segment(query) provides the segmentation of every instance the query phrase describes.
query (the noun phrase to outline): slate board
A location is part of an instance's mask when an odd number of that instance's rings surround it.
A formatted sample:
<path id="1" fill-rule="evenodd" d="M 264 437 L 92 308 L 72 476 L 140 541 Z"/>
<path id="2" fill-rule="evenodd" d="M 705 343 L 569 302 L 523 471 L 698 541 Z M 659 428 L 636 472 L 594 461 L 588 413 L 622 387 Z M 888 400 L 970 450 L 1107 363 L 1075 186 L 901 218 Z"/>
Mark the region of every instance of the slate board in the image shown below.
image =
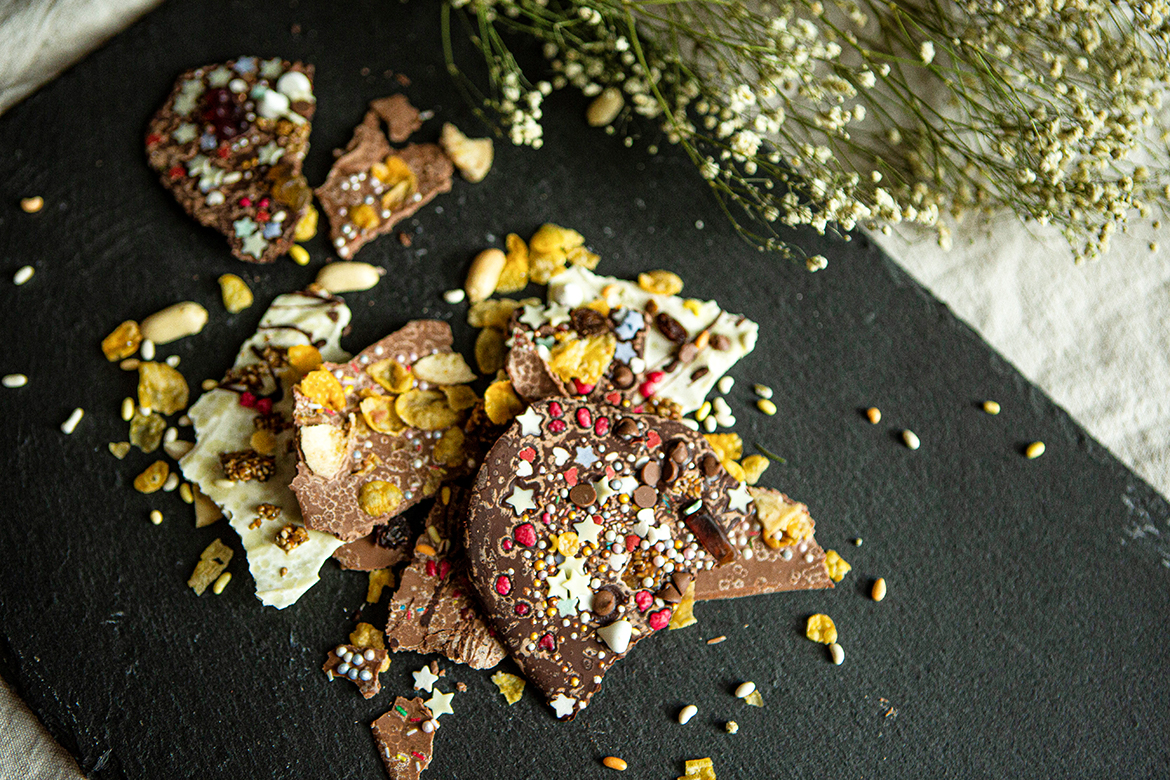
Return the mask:
<path id="1" fill-rule="evenodd" d="M 581 229 L 611 275 L 665 266 L 684 275 L 688 294 L 716 300 L 761 322 L 760 347 L 736 369 L 731 401 L 744 439 L 784 455 L 763 480 L 811 504 L 822 545 L 841 551 L 855 568 L 835 591 L 768 596 L 698 607 L 699 626 L 653 638 L 615 667 L 587 712 L 564 725 L 531 692 L 509 709 L 484 674 L 442 662 L 452 680 L 467 683 L 437 737 L 429 778 L 608 776 L 600 757 L 622 755 L 632 777 L 677 777 L 685 759 L 711 755 L 720 778 L 806 777 L 1165 776 L 1170 770 L 1165 716 L 1170 697 L 1168 505 L 861 236 L 851 243 L 800 236 L 801 245 L 830 259 L 819 274 L 756 252 L 735 236 L 686 160 L 670 150 L 654 157 L 583 126 L 583 100 L 565 95 L 547 101 L 545 147 L 537 152 L 499 144 L 495 169 L 480 186 L 460 183 L 411 221 L 412 248 L 385 237 L 358 256 L 391 269 L 378 288 L 349 296 L 355 327 L 343 344 L 353 351 L 420 315 L 451 319 L 465 348 L 464 307 L 442 304 L 441 291 L 459 285 L 471 255 L 511 230 L 526 235 L 547 219 Z M 0 444 L 9 465 L 0 480 L 0 670 L 92 777 L 382 778 L 367 725 L 409 687 L 419 656 L 397 655 L 378 698 L 368 702 L 319 672 L 325 652 L 349 632 L 366 580 L 327 564 L 321 581 L 294 607 L 278 613 L 256 602 L 241 554 L 230 566 L 236 577 L 222 596 L 197 598 L 183 585 L 201 549 L 217 536 L 240 549 L 225 525 L 196 530 L 177 494 L 138 495 L 129 483 L 154 458 L 136 452 L 120 463 L 105 448 L 126 435 L 117 410 L 136 380 L 103 361 L 97 342 L 118 323 L 184 299 L 200 300 L 213 314 L 205 332 L 160 351 L 178 355 L 191 384 L 221 375 L 273 296 L 309 283 L 327 254 L 323 238 L 312 241 L 313 266 L 251 267 L 232 260 L 222 239 L 187 219 L 147 169 L 141 144 L 146 122 L 183 69 L 248 53 L 314 62 L 319 105 L 306 172 L 316 184 L 371 99 L 396 89 L 387 69 L 410 76 L 409 97 L 438 114 L 420 133 L 433 139 L 443 118 L 482 133 L 444 73 L 435 3 L 169 3 L 0 120 L 0 267 L 6 277 L 27 262 L 38 270 L 27 286 L 0 283 L 4 372 L 27 372 L 29 387 L 0 392 Z M 805 617 L 820 610 L 836 618 L 847 657 L 839 668 L 801 634 Z M 224 271 L 244 275 L 257 293 L 257 306 L 231 317 L 222 310 L 215 279 Z M 775 387 L 778 415 L 755 413 L 749 386 L 758 380 Z M 763 691 L 764 709 L 747 708 L 729 692 L 749 678 Z M 88 411 L 73 437 L 57 429 L 75 405 Z M 878 575 L 888 580 L 891 595 L 879 606 L 865 595 Z M 25 216 L 16 201 L 35 192 L 47 200 L 42 213 Z M 685 729 L 673 720 L 683 703 L 697 703 L 700 715 Z M 909 426 L 922 438 L 917 453 L 902 447 L 897 432 Z M 1038 438 L 1048 443 L 1045 457 L 1028 462 L 1022 446 Z M 1003 404 L 998 418 L 977 409 L 985 397 Z M 859 413 L 871 404 L 884 410 L 875 427 Z M 167 516 L 159 528 L 146 519 L 155 507 Z M 727 719 L 739 721 L 739 735 L 722 733 Z"/>

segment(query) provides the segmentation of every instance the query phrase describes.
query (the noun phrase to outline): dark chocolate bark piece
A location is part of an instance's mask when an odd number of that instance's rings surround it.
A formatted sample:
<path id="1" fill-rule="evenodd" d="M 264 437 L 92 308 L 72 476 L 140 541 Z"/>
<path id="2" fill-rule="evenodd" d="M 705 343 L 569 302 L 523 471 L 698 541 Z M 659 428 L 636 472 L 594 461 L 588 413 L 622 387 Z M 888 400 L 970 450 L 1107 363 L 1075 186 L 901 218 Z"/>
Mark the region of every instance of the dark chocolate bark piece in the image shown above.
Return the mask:
<path id="1" fill-rule="evenodd" d="M 437 385 L 418 377 L 423 361 L 435 355 L 451 354 L 451 327 L 441 321 L 419 320 L 380 340 L 344 364 L 325 364 L 294 388 L 298 455 L 297 474 L 291 483 L 307 527 L 330 533 L 347 542 L 356 541 L 437 491 L 443 481 L 466 473 L 475 466 L 473 458 L 467 456 L 467 437 L 463 428 L 476 397 L 465 384 Z M 331 383 L 337 395 L 325 399 L 306 388 L 320 388 Z"/>
<path id="2" fill-rule="evenodd" d="M 330 651 L 323 668 L 330 681 L 339 678 L 347 679 L 354 683 L 364 698 L 369 699 L 376 695 L 380 690 L 379 674 L 387 670 L 391 662 L 386 649 L 343 644 Z"/>
<path id="3" fill-rule="evenodd" d="M 599 688 L 606 670 L 637 642 L 669 624 L 677 591 L 699 572 L 713 567 L 726 552 L 713 541 L 733 534 L 750 510 L 750 494 L 721 468 L 706 476 L 699 464 L 713 451 L 703 437 L 678 422 L 650 415 L 627 414 L 608 406 L 567 399 L 535 403 L 519 416 L 486 456 L 474 486 L 465 538 L 473 583 L 491 623 L 527 678 L 546 695 L 559 718 L 572 718 Z M 692 515 L 704 517 L 701 537 L 694 533 L 686 519 Z"/>
<path id="4" fill-rule="evenodd" d="M 271 263 L 291 247 L 296 226 L 312 203 L 312 193 L 301 173 L 316 102 L 312 90 L 313 66 L 277 58 L 265 59 L 249 56 L 187 71 L 179 77 L 170 96 L 149 123 L 146 140 L 148 162 L 185 210 L 199 222 L 226 235 L 234 256 L 247 262 Z"/>
<path id="5" fill-rule="evenodd" d="M 735 598 L 784 591 L 833 588 L 825 563 L 825 553 L 813 537 L 814 522 L 804 504 L 794 501 L 782 492 L 765 488 L 750 488 L 753 499 L 749 520 L 733 532 L 731 540 L 739 555 L 728 565 L 700 572 L 695 580 L 695 601 Z M 769 524 L 776 534 L 761 522 L 761 511 L 768 514 Z"/>
<path id="6" fill-rule="evenodd" d="M 401 575 L 400 584 L 390 604 L 386 632 L 388 645 L 394 652 L 413 651 L 422 654 L 440 653 L 453 661 L 466 664 L 476 669 L 493 668 L 505 657 L 506 651 L 485 619 L 467 574 L 468 566 L 463 544 L 463 532 L 466 521 L 470 491 L 465 487 L 452 486 L 442 488 L 427 518 L 426 529 L 415 543 L 413 560 Z"/>
<path id="7" fill-rule="evenodd" d="M 375 721 L 371 725 L 378 752 L 391 780 L 418 780 L 421 772 L 427 768 L 433 755 L 433 728 L 425 727 L 432 719 L 432 714 L 419 697 L 412 699 L 398 697 L 393 708 Z"/>
<path id="8" fill-rule="evenodd" d="M 394 95 L 370 102 L 370 108 L 344 152 L 333 165 L 324 183 L 315 191 L 329 222 L 331 243 L 340 257 L 349 259 L 368 241 L 391 231 L 398 222 L 414 213 L 438 194 L 449 191 L 452 185 L 453 165 L 436 143 L 409 144 L 396 150 L 390 143 L 402 143 L 422 125 L 419 113 L 403 95 Z"/>

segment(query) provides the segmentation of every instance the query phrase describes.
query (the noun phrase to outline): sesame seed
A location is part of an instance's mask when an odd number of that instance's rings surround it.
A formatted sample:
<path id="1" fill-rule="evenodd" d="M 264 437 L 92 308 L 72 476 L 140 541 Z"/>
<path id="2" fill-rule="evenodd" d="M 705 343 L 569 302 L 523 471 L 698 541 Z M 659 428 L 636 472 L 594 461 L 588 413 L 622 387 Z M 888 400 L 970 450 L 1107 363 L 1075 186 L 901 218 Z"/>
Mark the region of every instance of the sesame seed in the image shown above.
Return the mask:
<path id="1" fill-rule="evenodd" d="M 772 388 L 758 383 L 753 386 L 753 390 L 759 398 L 766 399 L 771 399 L 774 395 Z"/>
<path id="2" fill-rule="evenodd" d="M 1046 449 L 1045 444 L 1041 441 L 1037 441 L 1028 445 L 1025 451 L 1026 457 L 1029 459 L 1036 459 L 1043 455 Z"/>
<path id="3" fill-rule="evenodd" d="M 879 602 L 883 600 L 887 593 L 887 585 L 884 578 L 878 578 L 874 583 L 871 593 L 872 598 L 875 602 Z"/>
<path id="4" fill-rule="evenodd" d="M 19 286 L 24 284 L 30 280 L 36 270 L 30 265 L 25 265 L 16 271 L 13 277 L 14 284 Z"/>
<path id="5" fill-rule="evenodd" d="M 216 380 L 210 379 L 206 379 L 201 383 L 201 387 L 204 391 L 208 391 L 217 387 L 218 383 Z"/>
<path id="6" fill-rule="evenodd" d="M 449 304 L 457 304 L 461 302 L 465 299 L 466 295 L 465 291 L 460 288 L 447 290 L 443 295 L 444 301 Z"/>
<path id="7" fill-rule="evenodd" d="M 125 421 L 129 421 L 133 418 L 135 410 L 135 403 L 133 399 L 127 396 L 123 401 L 121 407 L 121 418 Z"/>
<path id="8" fill-rule="evenodd" d="M 696 706 L 692 704 L 688 704 L 681 709 L 678 715 L 678 722 L 683 725 L 685 725 L 696 715 L 698 710 Z"/>
<path id="9" fill-rule="evenodd" d="M 831 659 L 834 664 L 839 666 L 843 663 L 845 656 L 844 650 L 840 644 L 834 642 L 829 645 L 829 651 Z"/>
<path id="10" fill-rule="evenodd" d="M 79 407 L 74 409 L 68 418 L 60 427 L 61 431 L 67 435 L 73 434 L 84 414 L 84 410 Z"/>
<path id="11" fill-rule="evenodd" d="M 18 373 L 5 375 L 0 381 L 4 387 L 13 389 L 22 387 L 26 385 L 28 381 L 28 377 L 26 375 Z"/>
<path id="12" fill-rule="evenodd" d="M 180 355 L 171 355 L 166 358 L 165 362 L 169 367 L 175 368 L 179 365 L 180 361 Z"/>
<path id="13" fill-rule="evenodd" d="M 145 360 L 150 361 L 154 359 L 156 352 L 155 343 L 149 339 L 145 339 L 141 342 L 140 349 L 140 356 Z"/>
<path id="14" fill-rule="evenodd" d="M 912 431 L 907 429 L 902 431 L 902 438 L 905 446 L 911 450 L 918 450 L 921 444 L 918 436 Z"/>
<path id="15" fill-rule="evenodd" d="M 193 489 L 189 483 L 183 483 L 179 489 L 180 496 L 185 503 L 192 504 L 194 499 Z"/>
<path id="16" fill-rule="evenodd" d="M 750 695 L 757 690 L 754 682 L 747 681 L 740 684 L 735 691 L 735 696 L 738 698 L 743 699 Z"/>
<path id="17" fill-rule="evenodd" d="M 178 430 L 172 426 L 166 428 L 163 439 L 164 443 L 172 443 L 178 438 Z"/>
<path id="18" fill-rule="evenodd" d="M 982 407 L 985 412 L 990 415 L 996 415 L 1000 413 L 1001 407 L 998 402 L 991 400 L 983 401 Z"/>
<path id="19" fill-rule="evenodd" d="M 164 492 L 172 492 L 179 486 L 180 480 L 179 476 L 177 472 L 172 471 L 168 476 L 162 488 Z"/>
<path id="20" fill-rule="evenodd" d="M 777 413 L 777 407 L 772 401 L 765 398 L 762 398 L 757 401 L 757 406 L 765 415 L 772 416 Z"/>
<path id="21" fill-rule="evenodd" d="M 212 587 L 212 590 L 215 595 L 220 595 L 224 590 L 230 581 L 232 576 L 230 572 L 225 571 L 217 578 Z"/>
<path id="22" fill-rule="evenodd" d="M 160 525 L 163 521 L 163 515 L 158 509 L 150 511 L 149 518 L 152 524 L 156 525 Z"/>

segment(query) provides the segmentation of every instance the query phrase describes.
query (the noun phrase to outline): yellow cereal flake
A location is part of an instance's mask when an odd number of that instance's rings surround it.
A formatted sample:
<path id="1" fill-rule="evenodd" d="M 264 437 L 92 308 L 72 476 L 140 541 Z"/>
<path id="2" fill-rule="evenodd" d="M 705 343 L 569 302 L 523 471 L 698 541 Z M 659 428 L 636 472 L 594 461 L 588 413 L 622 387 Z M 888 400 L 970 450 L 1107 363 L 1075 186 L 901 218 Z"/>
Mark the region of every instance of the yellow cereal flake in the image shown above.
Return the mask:
<path id="1" fill-rule="evenodd" d="M 529 241 L 529 278 L 539 284 L 547 284 L 550 278 L 564 270 L 570 258 L 570 253 L 584 245 L 584 237 L 576 231 L 549 223 L 541 226 Z M 582 256 L 579 252 L 574 255 L 577 264 L 588 265 L 588 257 Z"/>
<path id="2" fill-rule="evenodd" d="M 567 264 L 567 255 L 562 253 L 555 253 L 549 254 L 532 252 L 529 256 L 529 276 L 531 281 L 540 284 L 547 284 L 551 278 L 566 270 Z"/>
<path id="3" fill-rule="evenodd" d="M 514 311 L 521 305 L 528 302 L 504 298 L 506 299 L 489 299 L 475 303 L 470 308 L 468 314 L 468 325 L 481 328 L 487 327 L 496 328 L 501 330 L 505 329 Z M 535 304 L 539 305 L 539 299 L 531 299 Z"/>
<path id="4" fill-rule="evenodd" d="M 693 580 L 688 586 L 681 600 L 675 607 L 670 621 L 668 625 L 668 630 L 676 630 L 693 625 L 698 622 L 694 615 L 695 593 L 695 585 Z"/>
<path id="5" fill-rule="evenodd" d="M 364 512 L 372 517 L 381 517 L 396 512 L 404 497 L 402 490 L 398 486 L 383 480 L 372 480 L 362 485 L 359 491 L 358 501 L 359 505 Z"/>
<path id="6" fill-rule="evenodd" d="M 711 446 L 720 461 L 737 461 L 742 457 L 743 449 L 743 442 L 739 435 L 734 433 L 723 433 L 721 434 L 705 434 L 705 438 Z"/>
<path id="7" fill-rule="evenodd" d="M 574 339 L 560 342 L 551 349 L 548 364 L 551 370 L 567 383 L 574 379 L 588 385 L 596 385 L 612 361 L 616 346 L 616 340 L 613 334 L 606 333 L 581 339 Z"/>
<path id="8" fill-rule="evenodd" d="M 108 361 L 115 362 L 131 356 L 138 350 L 143 339 L 138 323 L 132 320 L 127 320 L 121 324 L 102 341 L 101 345 L 102 351 Z"/>
<path id="9" fill-rule="evenodd" d="M 395 409 L 401 419 L 409 426 L 423 430 L 442 430 L 460 422 L 460 414 L 452 409 L 447 402 L 446 394 L 437 390 L 422 390 L 414 389 L 399 395 L 395 402 Z"/>
<path id="10" fill-rule="evenodd" d="M 475 345 L 475 357 L 479 370 L 484 374 L 492 374 L 504 367 L 507 350 L 503 331 L 491 327 L 480 330 Z"/>
<path id="11" fill-rule="evenodd" d="M 398 415 L 395 406 L 396 396 L 375 395 L 363 398 L 359 405 L 360 412 L 365 423 L 376 432 L 396 435 L 406 430 L 407 426 Z"/>
<path id="12" fill-rule="evenodd" d="M 135 478 L 133 485 L 138 492 L 148 494 L 155 492 L 161 489 L 170 473 L 169 465 L 165 461 L 159 460 L 152 464 Z"/>
<path id="13" fill-rule="evenodd" d="M 112 442 L 108 444 L 108 449 L 117 459 L 122 460 L 129 452 L 131 445 L 129 442 L 123 441 L 121 442 Z"/>
<path id="14" fill-rule="evenodd" d="M 557 543 L 556 550 L 567 558 L 574 557 L 580 546 L 578 535 L 572 531 L 567 531 L 560 534 L 557 539 Z"/>
<path id="15" fill-rule="evenodd" d="M 419 358 L 413 365 L 411 370 L 418 380 L 437 385 L 451 385 L 465 383 L 474 381 L 477 377 L 468 365 L 462 355 L 456 352 L 439 352 Z"/>
<path id="16" fill-rule="evenodd" d="M 521 677 L 500 671 L 492 675 L 491 680 L 497 687 L 510 707 L 521 699 L 523 691 L 525 687 L 525 680 Z"/>
<path id="17" fill-rule="evenodd" d="M 666 295 L 677 295 L 683 288 L 683 280 L 676 274 L 663 270 L 656 270 L 648 272 L 640 273 L 638 277 L 638 286 L 648 293 Z"/>
<path id="18" fill-rule="evenodd" d="M 712 760 L 708 757 L 699 759 L 687 760 L 685 764 L 685 775 L 677 779 L 680 780 L 717 780 Z"/>
<path id="19" fill-rule="evenodd" d="M 741 464 L 735 461 L 727 460 L 720 463 L 728 473 L 738 482 L 747 482 L 747 477 L 746 473 Z"/>
<path id="20" fill-rule="evenodd" d="M 340 382 L 330 371 L 323 369 L 316 369 L 304 377 L 299 386 L 302 393 L 312 402 L 337 411 L 343 411 L 346 405 L 345 392 Z"/>
<path id="21" fill-rule="evenodd" d="M 129 440 L 130 444 L 137 447 L 145 453 L 150 453 L 156 450 L 161 443 L 167 424 L 163 417 L 155 413 L 143 414 L 139 411 L 135 411 L 129 425 Z"/>
<path id="22" fill-rule="evenodd" d="M 449 466 L 455 466 L 465 458 L 465 437 L 462 429 L 456 426 L 452 426 L 446 430 L 434 446 L 433 453 L 434 460 L 438 463 Z"/>
<path id="23" fill-rule="evenodd" d="M 529 247 L 531 251 L 544 253 L 559 252 L 566 253 L 571 249 L 583 245 L 585 241 L 583 236 L 577 231 L 550 223 L 546 223 L 539 228 L 529 241 Z"/>
<path id="24" fill-rule="evenodd" d="M 402 206 L 417 189 L 417 179 L 414 173 L 403 159 L 395 155 L 390 155 L 385 160 L 383 164 L 372 167 L 371 172 L 385 184 L 389 185 L 389 189 L 381 196 L 380 205 L 387 210 L 393 210 Z"/>
<path id="25" fill-rule="evenodd" d="M 189 389 L 186 381 L 180 372 L 165 363 L 148 361 L 138 364 L 139 378 L 137 393 L 139 405 L 166 415 L 173 414 L 187 407 L 189 395 Z"/>
<path id="26" fill-rule="evenodd" d="M 393 587 L 394 583 L 394 577 L 393 572 L 389 569 L 378 569 L 368 572 L 368 584 L 366 598 L 366 603 L 377 603 L 380 599 L 384 588 Z"/>
<path id="27" fill-rule="evenodd" d="M 601 257 L 582 246 L 571 249 L 567 253 L 567 260 L 570 264 L 583 267 L 589 270 L 595 269 Z"/>
<path id="28" fill-rule="evenodd" d="M 837 641 L 838 633 L 834 623 L 828 615 L 822 613 L 818 613 L 809 617 L 806 627 L 806 637 L 812 641 L 828 645 Z"/>
<path id="29" fill-rule="evenodd" d="M 763 530 L 763 539 L 768 546 L 774 549 L 795 544 L 801 541 L 813 537 L 814 525 L 805 505 L 795 502 L 785 502 L 776 492 L 760 489 L 748 488 L 757 510 L 757 518 Z"/>
<path id="30" fill-rule="evenodd" d="M 740 463 L 745 474 L 745 481 L 750 485 L 755 485 L 771 463 L 766 457 L 759 455 L 753 455 L 745 458 Z"/>
<path id="31" fill-rule="evenodd" d="M 604 317 L 608 317 L 611 311 L 611 307 L 607 301 L 601 298 L 597 298 L 587 303 L 583 304 L 582 308 L 587 308 L 596 311 Z"/>
<path id="32" fill-rule="evenodd" d="M 349 637 L 350 644 L 363 648 L 385 649 L 383 632 L 373 625 L 366 622 L 359 622 Z M 394 582 L 389 570 L 380 570 L 390 576 L 389 585 Z M 377 572 L 370 572 L 371 583 Z"/>
<path id="33" fill-rule="evenodd" d="M 350 210 L 349 215 L 350 221 L 361 230 L 366 231 L 373 231 L 382 223 L 377 212 L 371 204 L 362 203 Z"/>
<path id="34" fill-rule="evenodd" d="M 491 422 L 496 425 L 502 425 L 508 422 L 524 410 L 525 404 L 515 392 L 510 381 L 504 380 L 492 383 L 484 393 L 485 411 Z"/>
<path id="35" fill-rule="evenodd" d="M 473 389 L 465 385 L 453 385 L 451 386 L 444 386 L 440 388 L 446 396 L 448 405 L 456 412 L 464 411 L 473 407 L 479 401 Z"/>
<path id="36" fill-rule="evenodd" d="M 527 286 L 529 278 L 529 257 L 528 248 L 524 241 L 517 234 L 508 234 L 505 242 L 507 251 L 505 263 L 495 289 L 496 293 L 511 293 L 521 291 Z"/>
<path id="37" fill-rule="evenodd" d="M 697 317 L 701 315 L 702 307 L 703 302 L 700 299 L 687 299 L 683 301 L 683 306 L 689 311 Z"/>
<path id="38" fill-rule="evenodd" d="M 244 280 L 235 274 L 223 274 L 217 279 L 221 289 L 221 295 L 225 309 L 230 313 L 234 314 L 249 308 L 254 302 L 253 293 Z"/>
<path id="39" fill-rule="evenodd" d="M 840 582 L 851 569 L 851 565 L 847 562 L 834 550 L 826 550 L 826 555 L 825 564 L 829 574 L 830 578 L 833 582 Z"/>
<path id="40" fill-rule="evenodd" d="M 756 690 L 744 698 L 744 702 L 750 706 L 763 707 L 764 703 L 762 696 L 758 689 Z"/>
<path id="41" fill-rule="evenodd" d="M 307 374 L 321 366 L 323 359 L 318 349 L 311 345 L 294 345 L 287 350 L 286 358 L 289 365 L 301 374 Z"/>
<path id="42" fill-rule="evenodd" d="M 392 393 L 399 394 L 410 390 L 414 384 L 414 376 L 409 368 L 391 358 L 387 358 L 369 365 L 366 369 L 366 373 L 385 389 Z"/>
<path id="43" fill-rule="evenodd" d="M 310 203 L 307 208 L 304 215 L 297 223 L 294 234 L 294 240 L 298 242 L 303 242 L 312 238 L 316 235 L 318 226 L 319 214 L 316 208 Z"/>

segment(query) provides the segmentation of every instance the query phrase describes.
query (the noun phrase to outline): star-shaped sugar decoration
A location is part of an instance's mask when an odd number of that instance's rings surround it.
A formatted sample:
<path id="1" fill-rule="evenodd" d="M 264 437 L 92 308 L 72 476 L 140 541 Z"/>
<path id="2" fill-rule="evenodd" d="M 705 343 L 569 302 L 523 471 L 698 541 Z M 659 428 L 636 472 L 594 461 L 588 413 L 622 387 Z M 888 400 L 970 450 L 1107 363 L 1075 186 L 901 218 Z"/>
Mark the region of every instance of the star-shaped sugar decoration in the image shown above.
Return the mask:
<path id="1" fill-rule="evenodd" d="M 571 571 L 566 570 L 566 568 L 563 564 L 558 571 L 546 580 L 549 591 L 549 598 L 554 597 L 560 599 L 566 598 L 568 594 L 565 584 L 572 575 Z"/>
<path id="2" fill-rule="evenodd" d="M 614 489 L 610 486 L 610 480 L 603 476 L 602 478 L 592 483 L 596 496 L 596 503 L 599 505 L 603 504 L 606 499 L 615 493 Z"/>
<path id="3" fill-rule="evenodd" d="M 747 489 L 746 483 L 739 483 L 735 489 L 728 491 L 728 495 L 730 500 L 729 505 L 731 509 L 742 512 L 747 513 L 752 498 Z"/>
<path id="4" fill-rule="evenodd" d="M 440 679 L 438 675 L 434 674 L 431 670 L 429 666 L 424 666 L 423 668 L 412 673 L 414 681 L 414 688 L 428 692 L 432 692 L 433 685 Z"/>
<path id="5" fill-rule="evenodd" d="M 261 257 L 268 246 L 268 242 L 261 233 L 254 233 L 243 240 L 242 251 L 252 255 L 257 258 Z"/>
<path id="6" fill-rule="evenodd" d="M 201 191 L 206 193 L 213 189 L 218 188 L 225 180 L 228 172 L 221 168 L 213 167 L 209 165 L 207 171 L 199 178 L 199 187 Z"/>
<path id="7" fill-rule="evenodd" d="M 585 558 L 579 557 L 571 557 L 565 559 L 560 566 L 560 571 L 568 575 L 585 576 Z"/>
<path id="8" fill-rule="evenodd" d="M 523 413 L 515 417 L 515 420 L 520 423 L 521 427 L 520 432 L 522 436 L 540 436 L 542 420 L 541 416 L 536 412 L 534 408 L 530 407 Z"/>
<path id="9" fill-rule="evenodd" d="M 544 310 L 539 306 L 525 305 L 524 312 L 519 321 L 523 324 L 527 325 L 534 329 L 539 329 L 545 322 Z"/>
<path id="10" fill-rule="evenodd" d="M 209 85 L 214 88 L 220 88 L 228 84 L 232 77 L 232 71 L 222 65 L 208 74 L 207 80 Z"/>
<path id="11" fill-rule="evenodd" d="M 645 538 L 655 521 L 654 513 L 652 508 L 643 508 L 636 515 L 637 521 L 633 526 L 631 530 L 635 535 Z"/>
<path id="12" fill-rule="evenodd" d="M 188 123 L 181 123 L 172 133 L 172 139 L 178 143 L 186 143 L 194 139 L 197 134 L 197 130 L 194 124 Z"/>
<path id="13" fill-rule="evenodd" d="M 504 501 L 512 507 L 517 516 L 522 516 L 524 512 L 534 510 L 536 507 L 533 501 L 534 489 L 524 489 L 517 486 L 514 486 L 510 497 Z"/>
<path id="14" fill-rule="evenodd" d="M 258 227 L 256 222 L 249 217 L 244 217 L 233 222 L 233 227 L 236 237 L 245 238 L 256 233 Z"/>
<path id="15" fill-rule="evenodd" d="M 628 365 L 637 355 L 637 354 L 632 342 L 628 341 L 623 341 L 616 344 L 614 355 L 614 359 Z"/>
<path id="16" fill-rule="evenodd" d="M 283 61 L 278 57 L 263 61 L 260 68 L 260 74 L 262 78 L 273 80 L 277 79 L 283 73 Z"/>
<path id="17" fill-rule="evenodd" d="M 568 593 L 569 597 L 580 603 L 584 603 L 588 600 L 591 603 L 593 592 L 590 587 L 590 579 L 587 575 L 574 573 L 565 583 L 564 588 Z"/>
<path id="18" fill-rule="evenodd" d="M 588 468 L 599 460 L 591 446 L 579 447 L 575 448 L 575 459 L 577 463 L 586 468 Z"/>
<path id="19" fill-rule="evenodd" d="M 568 697 L 563 694 L 558 695 L 548 703 L 554 710 L 558 718 L 564 718 L 572 715 L 574 708 L 577 703 L 575 699 Z"/>
<path id="20" fill-rule="evenodd" d="M 603 530 L 603 526 L 595 522 L 591 516 L 587 516 L 585 520 L 574 524 L 574 529 L 582 543 L 587 543 L 595 545 L 599 544 L 598 534 Z"/>
<path id="21" fill-rule="evenodd" d="M 570 321 L 570 311 L 568 307 L 558 302 L 554 302 L 548 306 L 545 312 L 545 316 L 550 324 L 555 327 Z"/>
<path id="22" fill-rule="evenodd" d="M 558 615 L 563 618 L 570 618 L 577 614 L 579 608 L 578 599 L 572 596 L 567 595 L 558 597 L 555 607 Z"/>
<path id="23" fill-rule="evenodd" d="M 187 171 L 190 176 L 203 176 L 213 169 L 209 158 L 205 155 L 199 154 L 191 158 L 187 163 Z"/>
<path id="24" fill-rule="evenodd" d="M 637 479 L 631 476 L 624 476 L 615 480 L 617 483 L 616 492 L 627 495 L 631 495 L 637 488 L 639 483 Z"/>
<path id="25" fill-rule="evenodd" d="M 275 165 L 284 156 L 285 150 L 274 140 L 258 149 L 258 160 L 260 165 Z"/>
<path id="26" fill-rule="evenodd" d="M 240 74 L 246 74 L 255 71 L 257 67 L 257 61 L 255 57 L 251 56 L 243 56 L 238 58 L 234 66 L 235 71 Z"/>
<path id="27" fill-rule="evenodd" d="M 200 96 L 202 95 L 204 89 L 203 82 L 197 79 L 192 79 L 185 82 L 180 89 L 180 93 L 176 98 L 173 104 L 173 110 L 180 115 L 189 115 L 194 109 Z"/>
<path id="28" fill-rule="evenodd" d="M 432 713 L 433 717 L 437 719 L 444 714 L 454 714 L 450 703 L 455 694 L 453 693 L 444 693 L 438 690 L 434 690 L 430 698 L 425 703 Z"/>
<path id="29" fill-rule="evenodd" d="M 644 320 L 643 316 L 640 312 L 630 309 L 624 309 L 621 317 L 621 321 L 615 330 L 615 334 L 617 338 L 623 341 L 627 341 L 633 338 L 644 325 Z"/>

